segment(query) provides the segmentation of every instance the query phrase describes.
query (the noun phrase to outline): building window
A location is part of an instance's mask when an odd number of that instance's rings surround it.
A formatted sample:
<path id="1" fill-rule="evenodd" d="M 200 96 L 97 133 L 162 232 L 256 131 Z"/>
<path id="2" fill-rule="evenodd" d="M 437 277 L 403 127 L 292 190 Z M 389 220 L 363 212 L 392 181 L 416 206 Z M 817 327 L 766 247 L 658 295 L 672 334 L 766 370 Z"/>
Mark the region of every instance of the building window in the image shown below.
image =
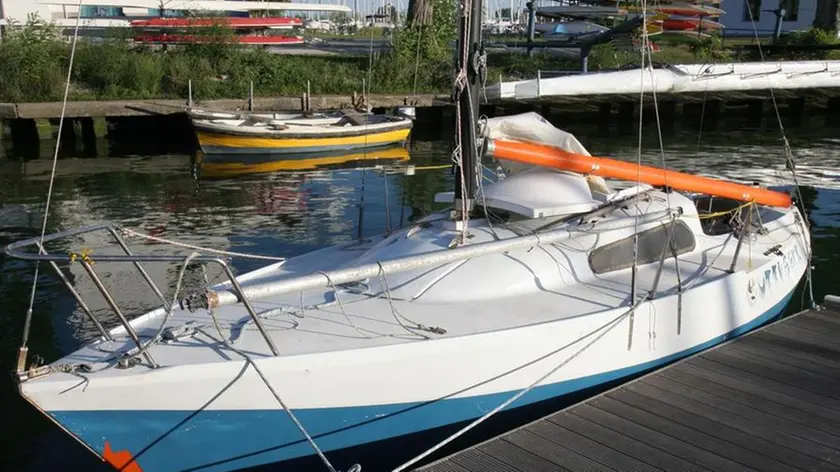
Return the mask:
<path id="1" fill-rule="evenodd" d="M 758 22 L 760 18 L 761 6 L 761 0 L 744 0 L 746 4 L 746 8 L 744 10 L 743 21 L 749 22 L 751 21 Z"/>
<path id="2" fill-rule="evenodd" d="M 641 265 L 659 261 L 669 239 L 669 233 L 673 231 L 671 238 L 671 248 L 666 252 L 666 257 L 671 256 L 675 253 L 678 255 L 695 250 L 695 239 L 693 234 L 685 223 L 679 220 L 672 224 L 662 224 L 638 234 L 638 249 L 636 259 L 637 264 Z M 589 264 L 593 273 L 600 274 L 632 267 L 634 260 L 634 236 L 613 242 L 597 248 L 589 254 Z"/>
<path id="3" fill-rule="evenodd" d="M 785 14 L 782 21 L 798 21 L 799 0 L 782 0 L 781 7 L 785 10 Z"/>

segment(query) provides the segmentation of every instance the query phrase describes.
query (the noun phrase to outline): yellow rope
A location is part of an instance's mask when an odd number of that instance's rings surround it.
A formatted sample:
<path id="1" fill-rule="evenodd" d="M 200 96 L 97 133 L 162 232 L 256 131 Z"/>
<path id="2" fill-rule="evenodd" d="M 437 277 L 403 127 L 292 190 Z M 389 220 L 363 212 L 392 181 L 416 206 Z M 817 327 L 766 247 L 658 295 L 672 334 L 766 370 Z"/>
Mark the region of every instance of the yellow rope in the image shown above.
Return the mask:
<path id="1" fill-rule="evenodd" d="M 69 252 L 70 259 L 70 263 L 74 263 L 78 260 L 81 260 L 91 265 L 95 263 L 90 256 L 93 252 L 93 250 L 86 248 L 80 253 L 73 252 Z"/>
<path id="2" fill-rule="evenodd" d="M 743 204 L 733 209 L 700 215 L 695 216 L 699 219 L 707 219 L 714 218 L 731 214 L 735 213 L 754 204 L 755 202 L 751 201 Z M 694 216 L 692 215 L 685 215 L 688 216 Z"/>
<path id="3" fill-rule="evenodd" d="M 452 164 L 444 164 L 444 165 L 422 166 L 415 167 L 414 170 L 434 170 L 450 168 L 452 167 Z"/>

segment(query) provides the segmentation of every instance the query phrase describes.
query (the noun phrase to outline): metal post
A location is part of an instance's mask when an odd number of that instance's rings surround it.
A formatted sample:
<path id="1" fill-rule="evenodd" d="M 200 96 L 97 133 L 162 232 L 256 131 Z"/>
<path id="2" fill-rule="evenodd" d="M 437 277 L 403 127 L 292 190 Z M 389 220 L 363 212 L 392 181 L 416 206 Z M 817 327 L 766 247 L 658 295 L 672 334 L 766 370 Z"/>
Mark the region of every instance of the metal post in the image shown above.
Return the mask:
<path id="1" fill-rule="evenodd" d="M 245 295 L 241 286 L 227 264 L 223 260 L 219 259 L 215 261 L 215 262 L 221 265 L 232 285 L 236 293 L 249 313 L 252 319 L 268 345 L 271 351 L 276 356 L 281 355 L 270 337 L 256 312 Z"/>
<path id="2" fill-rule="evenodd" d="M 112 309 L 119 319 L 126 331 L 135 343 L 138 349 L 142 350 L 143 346 L 137 334 L 116 303 L 98 276 L 87 261 L 81 259 L 80 263 L 90 276 L 97 288 L 103 296 L 108 304 Z M 143 351 L 142 354 L 153 369 L 158 367 L 158 366 L 148 351 Z"/>
<path id="3" fill-rule="evenodd" d="M 133 263 L 141 275 L 150 286 L 157 297 L 166 305 L 168 302 L 162 293 L 142 266 L 139 261 L 134 261 Z M 128 246 L 119 234 L 114 228 L 110 227 L 107 229 L 128 256 L 133 256 L 133 255 Z"/>
<path id="4" fill-rule="evenodd" d="M 385 218 L 386 228 L 386 234 L 391 235 L 391 229 L 390 210 L 388 194 L 388 178 L 387 169 L 383 169 L 383 174 L 384 182 L 383 180 L 384 190 Z"/>
<path id="5" fill-rule="evenodd" d="M 535 35 L 536 14 L 534 6 L 533 1 L 526 2 L 529 14 L 528 21 L 528 30 L 527 53 L 528 57 L 533 57 L 533 47 Z"/>
<path id="6" fill-rule="evenodd" d="M 311 111 L 311 92 L 310 81 L 308 80 L 307 79 L 306 106 L 307 111 Z"/>
<path id="7" fill-rule="evenodd" d="M 783 19 L 786 14 L 786 10 L 780 7 L 773 12 L 776 14 L 776 20 L 774 30 L 774 43 L 778 41 L 780 37 Z"/>
<path id="8" fill-rule="evenodd" d="M 254 108 L 254 94 L 253 81 L 250 81 L 249 87 L 249 91 L 248 108 L 249 112 L 253 112 Z"/>
<path id="9" fill-rule="evenodd" d="M 61 281 L 70 292 L 76 301 L 82 309 L 88 318 L 95 326 L 105 339 L 109 341 L 113 341 L 113 337 L 109 333 L 98 320 L 67 278 L 59 267 L 54 261 L 50 261 L 50 265 L 58 276 Z"/>
<path id="10" fill-rule="evenodd" d="M 72 285 L 58 265 L 53 261 L 49 261 L 50 265 L 63 284 L 69 291 L 87 316 L 106 340 L 112 341 L 113 339 L 109 332 L 104 328 L 84 301 Z M 39 242 L 35 242 L 40 254 L 49 254 Z"/>
<path id="11" fill-rule="evenodd" d="M 581 59 L 581 63 L 582 73 L 585 73 L 584 74 L 588 72 L 588 56 L 590 52 L 590 48 L 588 47 L 582 47 L 580 50 Z"/>
<path id="12" fill-rule="evenodd" d="M 738 259 L 745 237 L 749 233 L 749 229 L 745 226 L 741 230 L 738 242 L 736 246 L 735 253 L 731 264 L 728 270 L 729 273 L 735 273 L 735 268 L 737 264 Z"/>
<path id="13" fill-rule="evenodd" d="M 193 105 L 192 92 L 192 83 L 191 79 L 189 80 L 188 81 L 188 107 L 192 107 Z"/>

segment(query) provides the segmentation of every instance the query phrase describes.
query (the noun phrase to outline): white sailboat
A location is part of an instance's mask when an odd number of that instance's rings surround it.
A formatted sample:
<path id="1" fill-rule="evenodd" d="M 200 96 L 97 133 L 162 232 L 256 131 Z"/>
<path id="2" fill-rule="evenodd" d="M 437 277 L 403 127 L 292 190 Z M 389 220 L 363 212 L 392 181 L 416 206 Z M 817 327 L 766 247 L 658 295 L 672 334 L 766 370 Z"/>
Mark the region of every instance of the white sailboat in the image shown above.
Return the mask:
<path id="1" fill-rule="evenodd" d="M 457 63 L 468 84 L 458 95 L 463 127 L 457 130 L 460 146 L 456 192 L 439 198 L 453 200 L 453 210 L 432 214 L 411 226 L 291 258 L 172 300 L 162 296 L 164 306 L 102 333 L 101 338 L 46 366 L 26 366 L 26 349 L 22 349 L 18 375 L 21 393 L 28 401 L 106 461 L 123 470 L 231 470 L 325 453 L 409 435 L 483 418 L 502 407 L 511 410 L 637 374 L 737 336 L 781 314 L 810 263 L 810 240 L 803 214 L 781 193 L 720 182 L 720 187 L 743 192 L 731 198 L 684 192 L 681 175 L 661 173 L 629 180 L 637 184 L 617 191 L 596 177 L 601 167 L 582 173 L 520 164 L 533 158 L 558 168 L 594 162 L 577 139 L 532 114 L 492 119 L 483 127 L 487 153 L 501 160 L 508 176 L 494 184 L 481 184 L 472 110 L 477 110 L 477 77 L 464 47 Z M 222 263 L 216 256 L 166 257 L 92 256 L 80 253 L 71 258 L 95 277 L 94 261 Z M 95 229 L 88 228 L 11 244 L 7 254 L 27 259 L 56 260 L 61 258 L 23 249 Z M 461 44 L 477 45 L 478 26 L 467 37 L 467 19 L 462 25 Z M 637 185 L 666 174 L 675 185 Z M 518 146 L 534 152 L 509 152 Z"/>

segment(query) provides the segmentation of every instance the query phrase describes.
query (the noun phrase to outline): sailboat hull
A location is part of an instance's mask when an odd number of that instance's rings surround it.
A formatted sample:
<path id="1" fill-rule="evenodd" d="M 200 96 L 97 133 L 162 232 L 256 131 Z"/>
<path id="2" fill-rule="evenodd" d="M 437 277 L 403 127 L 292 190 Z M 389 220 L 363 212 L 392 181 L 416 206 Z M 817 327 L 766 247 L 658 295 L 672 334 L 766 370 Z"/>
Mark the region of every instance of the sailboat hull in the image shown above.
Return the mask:
<path id="1" fill-rule="evenodd" d="M 500 333 L 492 333 L 460 339 L 420 343 L 349 354 L 265 359 L 259 363 L 279 393 L 286 398 L 307 398 L 290 406 L 323 451 L 333 451 L 425 431 L 477 418 L 528 385 L 537 376 L 576 352 L 572 348 L 519 371 L 507 371 L 524 358 L 556 350 L 579 334 L 615 317 L 617 310 Z M 82 442 L 119 468 L 132 458 L 142 471 L 181 470 L 230 470 L 313 455 L 311 447 L 246 363 L 228 362 L 219 365 L 164 369 L 121 381 L 75 388 L 62 395 L 52 388 L 41 391 L 38 380 L 23 384 L 23 394 Z M 782 314 L 804 269 L 805 258 L 801 248 L 790 245 L 780 260 L 747 274 L 739 272 L 686 293 L 680 321 L 675 308 L 676 296 L 663 297 L 639 306 L 633 331 L 625 318 L 577 358 L 508 408 L 509 410 L 549 399 L 557 399 L 655 368 L 742 334 Z M 709 299 L 709 293 L 755 293 L 735 303 Z M 487 372 L 509 373 L 485 384 L 471 384 L 470 368 L 486 381 Z M 68 387 L 80 382 L 71 376 Z M 400 401 L 413 397 L 421 401 Z"/>

